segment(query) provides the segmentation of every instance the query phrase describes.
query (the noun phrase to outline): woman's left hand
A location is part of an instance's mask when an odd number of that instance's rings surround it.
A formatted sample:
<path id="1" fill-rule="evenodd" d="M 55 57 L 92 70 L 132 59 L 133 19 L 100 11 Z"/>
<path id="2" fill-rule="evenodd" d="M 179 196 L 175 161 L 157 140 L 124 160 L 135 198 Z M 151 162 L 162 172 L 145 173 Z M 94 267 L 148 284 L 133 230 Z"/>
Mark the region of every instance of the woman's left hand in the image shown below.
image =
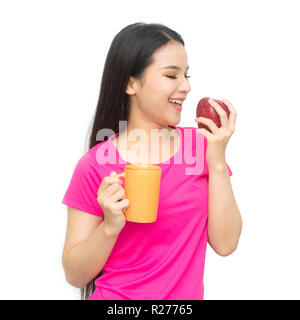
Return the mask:
<path id="1" fill-rule="evenodd" d="M 227 144 L 235 130 L 235 125 L 237 113 L 231 102 L 226 99 L 221 99 L 228 108 L 230 112 L 229 120 L 227 114 L 221 106 L 217 102 L 212 99 L 209 99 L 209 104 L 213 107 L 220 117 L 221 126 L 219 129 L 217 126 L 212 120 L 204 117 L 200 117 L 195 119 L 196 122 L 201 122 L 207 126 L 212 132 L 212 133 L 203 128 L 195 130 L 207 138 L 207 142 L 206 159 L 209 167 L 216 167 L 226 165 L 225 155 L 225 151 Z"/>

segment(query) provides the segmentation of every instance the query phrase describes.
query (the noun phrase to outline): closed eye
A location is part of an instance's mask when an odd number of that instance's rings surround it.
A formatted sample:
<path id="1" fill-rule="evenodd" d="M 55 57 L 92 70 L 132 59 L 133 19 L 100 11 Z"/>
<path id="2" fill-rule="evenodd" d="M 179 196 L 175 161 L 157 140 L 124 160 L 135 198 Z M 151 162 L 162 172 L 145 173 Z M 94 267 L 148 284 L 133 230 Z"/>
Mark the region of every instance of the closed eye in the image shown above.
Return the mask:
<path id="1" fill-rule="evenodd" d="M 165 76 L 172 79 L 176 79 L 178 77 L 174 76 Z M 192 76 L 185 76 L 186 79 L 187 77 L 187 79 L 191 77 Z"/>

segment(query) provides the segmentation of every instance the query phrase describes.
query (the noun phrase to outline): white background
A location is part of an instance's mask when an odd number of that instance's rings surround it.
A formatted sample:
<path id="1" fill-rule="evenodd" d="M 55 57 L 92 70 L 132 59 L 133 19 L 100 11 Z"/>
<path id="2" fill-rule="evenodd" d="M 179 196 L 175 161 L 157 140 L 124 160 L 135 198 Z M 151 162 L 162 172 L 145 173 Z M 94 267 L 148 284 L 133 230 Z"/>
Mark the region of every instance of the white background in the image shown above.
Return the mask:
<path id="1" fill-rule="evenodd" d="M 299 108 L 300 56 L 299 39 L 300 21 L 297 1 L 174 1 L 63 1 L 1 1 L 0 8 L 1 55 L 0 64 L 1 148 L 0 185 L 1 189 L 0 260 L 0 299 L 80 299 L 79 290 L 66 283 L 61 261 L 66 227 L 67 209 L 61 202 L 76 164 L 86 148 L 88 131 L 96 106 L 105 59 L 113 37 L 126 25 L 137 22 L 163 23 L 181 34 L 185 42 L 189 60 L 192 89 L 185 104 L 179 126 L 194 126 L 196 103 L 204 96 L 229 99 L 238 112 L 236 130 L 226 149 L 226 159 L 233 172 L 231 180 L 236 200 L 243 218 L 243 229 L 238 248 L 231 256 L 219 257 L 208 245 L 204 279 L 205 299 L 300 299 L 299 248 L 300 243 L 299 190 Z"/>

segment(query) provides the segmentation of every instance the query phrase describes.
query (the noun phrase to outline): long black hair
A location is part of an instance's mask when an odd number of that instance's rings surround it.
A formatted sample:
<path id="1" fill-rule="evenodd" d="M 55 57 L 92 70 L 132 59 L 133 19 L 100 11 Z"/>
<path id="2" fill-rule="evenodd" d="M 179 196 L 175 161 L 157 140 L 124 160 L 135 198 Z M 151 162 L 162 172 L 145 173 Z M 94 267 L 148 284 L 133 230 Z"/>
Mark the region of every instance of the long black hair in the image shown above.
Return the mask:
<path id="1" fill-rule="evenodd" d="M 101 84 L 99 97 L 93 121 L 91 134 L 89 140 L 89 149 L 103 141 L 96 135 L 100 130 L 105 128 L 112 129 L 114 133 L 119 133 L 119 121 L 128 121 L 129 113 L 129 101 L 127 93 L 125 91 L 130 77 L 134 77 L 143 83 L 146 68 L 153 63 L 153 53 L 158 49 L 170 42 L 178 42 L 184 46 L 185 44 L 181 36 L 176 32 L 162 24 L 148 24 L 139 22 L 127 26 L 120 31 L 114 38 L 109 49 L 104 67 Z M 93 292 L 95 288 L 94 280 L 102 274 L 103 270 L 89 283 L 85 287 L 81 289 L 81 299 L 87 299 Z"/>
<path id="2" fill-rule="evenodd" d="M 143 82 L 145 69 L 152 64 L 154 51 L 172 41 L 181 43 L 184 47 L 184 42 L 181 36 L 176 32 L 161 24 L 148 24 L 139 22 L 129 25 L 124 28 L 114 37 L 107 55 L 102 77 L 100 92 L 89 142 L 89 149 L 102 141 L 97 138 L 97 132 L 104 128 L 112 129 L 115 133 L 119 133 L 119 121 L 123 120 L 128 121 L 129 109 L 128 96 L 125 91 L 130 77 L 133 77 Z"/>

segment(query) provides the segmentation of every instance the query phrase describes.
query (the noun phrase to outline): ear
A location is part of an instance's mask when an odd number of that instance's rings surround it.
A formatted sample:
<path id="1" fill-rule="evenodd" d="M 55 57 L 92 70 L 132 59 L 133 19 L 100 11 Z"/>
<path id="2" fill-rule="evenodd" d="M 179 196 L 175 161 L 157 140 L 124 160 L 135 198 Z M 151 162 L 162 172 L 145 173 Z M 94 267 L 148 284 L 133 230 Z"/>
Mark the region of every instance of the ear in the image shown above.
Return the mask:
<path id="1" fill-rule="evenodd" d="M 125 91 L 128 95 L 135 95 L 136 93 L 136 88 L 137 86 L 136 79 L 135 79 L 132 77 L 131 76 L 128 82 L 127 87 Z"/>

